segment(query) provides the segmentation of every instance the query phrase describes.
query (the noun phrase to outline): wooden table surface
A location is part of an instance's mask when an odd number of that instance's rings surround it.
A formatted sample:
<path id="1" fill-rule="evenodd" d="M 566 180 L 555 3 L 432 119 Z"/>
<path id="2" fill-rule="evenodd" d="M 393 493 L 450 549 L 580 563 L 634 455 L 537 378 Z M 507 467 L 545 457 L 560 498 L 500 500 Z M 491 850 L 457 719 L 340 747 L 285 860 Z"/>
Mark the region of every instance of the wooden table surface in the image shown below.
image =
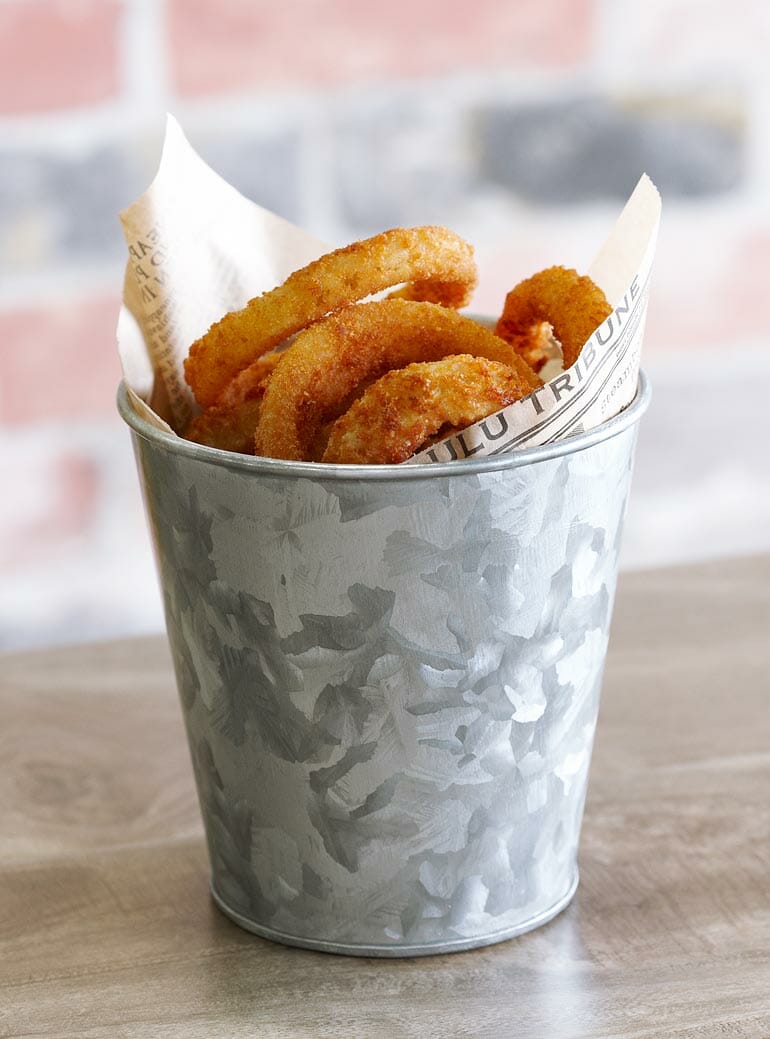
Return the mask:
<path id="1" fill-rule="evenodd" d="M 341 958 L 273 945 L 242 931 L 219 914 L 208 897 L 206 854 L 167 650 L 159 637 L 0 657 L 0 1037 L 201 1037 L 421 1037 L 770 1037 L 770 557 L 623 576 L 620 583 L 581 849 L 581 884 L 574 903 L 552 923 L 528 935 L 487 949 L 419 960 L 385 961 Z"/>

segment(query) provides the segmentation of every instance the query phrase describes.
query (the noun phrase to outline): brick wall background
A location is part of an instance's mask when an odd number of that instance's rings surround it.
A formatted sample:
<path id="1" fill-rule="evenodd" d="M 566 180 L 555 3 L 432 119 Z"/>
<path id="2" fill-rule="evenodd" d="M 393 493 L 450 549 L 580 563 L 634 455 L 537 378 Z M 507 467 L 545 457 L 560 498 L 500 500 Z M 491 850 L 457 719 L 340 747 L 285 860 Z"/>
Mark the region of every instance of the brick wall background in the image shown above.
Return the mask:
<path id="1" fill-rule="evenodd" d="M 335 244 L 403 223 L 446 223 L 475 242 L 482 279 L 474 309 L 497 313 L 508 286 L 553 261 L 585 267 L 643 168 L 664 194 L 665 210 L 646 344 L 646 364 L 656 384 L 656 401 L 643 429 L 625 549 L 625 565 L 646 565 L 770 548 L 770 504 L 760 394 L 770 367 L 770 294 L 766 287 L 770 248 L 770 146 L 768 142 L 770 7 L 761 0 L 515 0 L 392 2 L 384 8 L 350 0 L 271 2 L 264 0 L 0 0 L 0 635 L 1 647 L 158 628 L 162 619 L 128 439 L 113 410 L 118 370 L 113 336 L 125 253 L 116 213 L 140 193 L 155 173 L 166 110 L 172 110 L 205 159 L 244 193 Z M 746 401 L 748 416 L 739 434 L 725 401 Z"/>

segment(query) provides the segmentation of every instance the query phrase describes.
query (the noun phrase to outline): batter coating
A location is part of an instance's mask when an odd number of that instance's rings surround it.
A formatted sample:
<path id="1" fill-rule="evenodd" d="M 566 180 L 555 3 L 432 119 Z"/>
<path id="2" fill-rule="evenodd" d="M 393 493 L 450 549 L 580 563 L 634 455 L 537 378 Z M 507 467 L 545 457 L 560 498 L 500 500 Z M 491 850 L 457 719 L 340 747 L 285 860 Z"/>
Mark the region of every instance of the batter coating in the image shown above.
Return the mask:
<path id="1" fill-rule="evenodd" d="M 555 266 L 539 272 L 515 286 L 507 295 L 503 312 L 495 329 L 496 334 L 514 346 L 517 351 L 537 372 L 547 360 L 544 351 L 549 341 L 550 327 L 562 348 L 565 369 L 572 367 L 582 348 L 595 330 L 613 312 L 602 290 L 587 276 L 580 276 L 576 270 Z"/>
<path id="2" fill-rule="evenodd" d="M 408 229 L 397 228 L 329 253 L 292 274 L 282 285 L 250 301 L 245 308 L 227 314 L 192 345 L 185 366 L 185 377 L 200 405 L 212 406 L 234 376 L 262 355 L 305 327 L 349 304 L 402 283 L 409 283 L 405 296 L 459 308 L 467 303 L 478 278 L 471 245 L 446 228 L 428 226 Z"/>
<path id="3" fill-rule="evenodd" d="M 316 461 L 324 455 L 327 425 L 341 416 L 368 385 L 390 370 L 420 361 L 437 361 L 454 354 L 470 354 L 513 367 L 526 394 L 541 386 L 541 380 L 512 348 L 488 329 L 454 311 L 428 303 L 394 299 L 351 306 L 306 329 L 282 355 L 266 388 L 255 438 L 255 454 L 277 458 Z"/>
<path id="4" fill-rule="evenodd" d="M 272 352 L 260 358 L 233 379 L 220 396 L 217 402 L 191 421 L 185 433 L 185 439 L 223 450 L 254 454 L 254 437 L 266 385 L 281 354 Z"/>
<path id="5" fill-rule="evenodd" d="M 333 425 L 322 461 L 331 463 L 394 464 L 404 462 L 441 432 L 465 428 L 531 393 L 529 378 L 525 384 L 517 372 L 505 364 L 461 353 L 435 362 L 413 363 L 404 368 L 388 372 L 366 390 Z"/>

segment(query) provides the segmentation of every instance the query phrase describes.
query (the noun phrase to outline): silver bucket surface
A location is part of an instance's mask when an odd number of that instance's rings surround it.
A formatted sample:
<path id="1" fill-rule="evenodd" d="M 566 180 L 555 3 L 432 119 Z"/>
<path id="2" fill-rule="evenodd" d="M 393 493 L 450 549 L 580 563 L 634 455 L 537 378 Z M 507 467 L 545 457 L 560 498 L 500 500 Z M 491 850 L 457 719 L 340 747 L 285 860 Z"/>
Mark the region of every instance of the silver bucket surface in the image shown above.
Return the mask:
<path id="1" fill-rule="evenodd" d="M 465 949 L 513 937 L 547 921 L 567 905 L 577 886 L 577 852 L 638 420 L 649 404 L 649 385 L 642 374 L 635 402 L 619 416 L 588 434 L 513 454 L 441 464 L 398 466 L 334 466 L 253 458 L 210 449 L 161 432 L 135 414 L 121 386 L 118 406 L 132 433 L 159 570 L 169 636 L 210 855 L 213 898 L 239 925 L 272 940 L 331 952 L 372 956 L 411 956 Z"/>

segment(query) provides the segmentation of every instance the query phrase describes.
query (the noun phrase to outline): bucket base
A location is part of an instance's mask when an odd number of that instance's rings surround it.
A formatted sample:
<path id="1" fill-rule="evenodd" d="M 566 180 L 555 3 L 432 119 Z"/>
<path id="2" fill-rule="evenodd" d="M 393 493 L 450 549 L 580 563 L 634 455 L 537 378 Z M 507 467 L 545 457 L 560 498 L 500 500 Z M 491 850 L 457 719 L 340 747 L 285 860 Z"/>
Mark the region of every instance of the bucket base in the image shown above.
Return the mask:
<path id="1" fill-rule="evenodd" d="M 368 957 L 414 957 L 458 952 L 502 942 L 534 929 L 550 921 L 570 903 L 577 889 L 579 877 L 577 867 L 566 892 L 554 903 L 544 911 L 523 921 L 515 926 L 472 938 L 418 944 L 380 945 L 345 943 L 288 934 L 257 923 L 230 907 L 216 890 L 212 880 L 211 893 L 215 904 L 225 915 L 242 928 L 264 938 L 280 944 L 340 955 Z"/>

